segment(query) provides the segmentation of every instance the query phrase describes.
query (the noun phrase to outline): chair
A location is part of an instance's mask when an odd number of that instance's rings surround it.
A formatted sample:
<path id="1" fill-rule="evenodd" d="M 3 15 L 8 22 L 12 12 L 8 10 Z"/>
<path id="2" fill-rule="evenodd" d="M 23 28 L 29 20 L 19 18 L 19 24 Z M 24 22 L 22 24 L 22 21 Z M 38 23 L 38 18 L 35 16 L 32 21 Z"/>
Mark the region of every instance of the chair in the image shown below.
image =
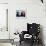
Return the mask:
<path id="1" fill-rule="evenodd" d="M 40 24 L 33 23 L 31 24 L 27 23 L 27 31 L 22 31 L 22 34 L 18 35 L 20 36 L 20 45 L 22 41 L 25 41 L 24 35 L 27 34 L 31 35 L 32 37 L 28 40 L 31 42 L 32 46 L 34 42 L 38 42 L 39 44 L 39 38 L 40 28 Z M 28 39 L 27 37 L 26 41 Z"/>

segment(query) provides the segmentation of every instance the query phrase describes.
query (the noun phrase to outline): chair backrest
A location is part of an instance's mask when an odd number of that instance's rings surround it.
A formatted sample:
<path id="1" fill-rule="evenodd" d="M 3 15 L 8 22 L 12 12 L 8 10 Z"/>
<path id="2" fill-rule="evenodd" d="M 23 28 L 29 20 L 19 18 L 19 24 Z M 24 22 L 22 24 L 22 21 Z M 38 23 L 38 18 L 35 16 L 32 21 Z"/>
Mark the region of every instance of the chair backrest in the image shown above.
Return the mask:
<path id="1" fill-rule="evenodd" d="M 40 33 L 40 24 L 33 23 L 31 24 L 27 23 L 27 29 L 28 33 L 32 35 L 33 33 L 34 35 L 38 34 L 39 31 Z"/>

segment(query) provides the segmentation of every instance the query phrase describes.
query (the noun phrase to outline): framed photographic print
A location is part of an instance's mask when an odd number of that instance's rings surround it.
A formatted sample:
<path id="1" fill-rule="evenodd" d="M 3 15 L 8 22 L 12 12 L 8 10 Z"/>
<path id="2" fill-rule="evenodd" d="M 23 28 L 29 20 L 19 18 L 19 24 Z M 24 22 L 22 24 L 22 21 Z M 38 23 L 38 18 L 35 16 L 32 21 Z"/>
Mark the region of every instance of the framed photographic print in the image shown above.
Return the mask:
<path id="1" fill-rule="evenodd" d="M 16 17 L 25 17 L 25 11 L 21 10 L 16 10 Z"/>

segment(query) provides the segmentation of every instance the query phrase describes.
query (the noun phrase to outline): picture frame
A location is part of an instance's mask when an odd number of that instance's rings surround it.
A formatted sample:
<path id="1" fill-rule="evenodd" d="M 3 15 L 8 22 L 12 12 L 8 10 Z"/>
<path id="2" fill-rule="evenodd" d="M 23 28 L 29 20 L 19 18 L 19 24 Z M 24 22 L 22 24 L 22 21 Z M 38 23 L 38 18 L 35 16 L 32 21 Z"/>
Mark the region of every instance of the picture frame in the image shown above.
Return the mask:
<path id="1" fill-rule="evenodd" d="M 26 16 L 25 11 L 21 10 L 16 10 L 16 17 L 25 17 Z"/>

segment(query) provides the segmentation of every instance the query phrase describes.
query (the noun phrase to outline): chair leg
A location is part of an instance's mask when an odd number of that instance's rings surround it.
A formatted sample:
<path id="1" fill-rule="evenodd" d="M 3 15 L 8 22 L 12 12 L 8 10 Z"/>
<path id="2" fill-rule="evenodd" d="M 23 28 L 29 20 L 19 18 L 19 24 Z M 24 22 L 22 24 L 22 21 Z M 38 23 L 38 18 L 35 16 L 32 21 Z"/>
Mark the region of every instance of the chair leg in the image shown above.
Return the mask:
<path id="1" fill-rule="evenodd" d="M 32 42 L 30 46 L 33 46 L 34 42 Z"/>
<path id="2" fill-rule="evenodd" d="M 20 40 L 20 44 L 21 46 L 21 42 Z"/>
<path id="3" fill-rule="evenodd" d="M 31 43 L 31 45 L 29 46 L 33 46 L 34 42 L 32 38 Z"/>

